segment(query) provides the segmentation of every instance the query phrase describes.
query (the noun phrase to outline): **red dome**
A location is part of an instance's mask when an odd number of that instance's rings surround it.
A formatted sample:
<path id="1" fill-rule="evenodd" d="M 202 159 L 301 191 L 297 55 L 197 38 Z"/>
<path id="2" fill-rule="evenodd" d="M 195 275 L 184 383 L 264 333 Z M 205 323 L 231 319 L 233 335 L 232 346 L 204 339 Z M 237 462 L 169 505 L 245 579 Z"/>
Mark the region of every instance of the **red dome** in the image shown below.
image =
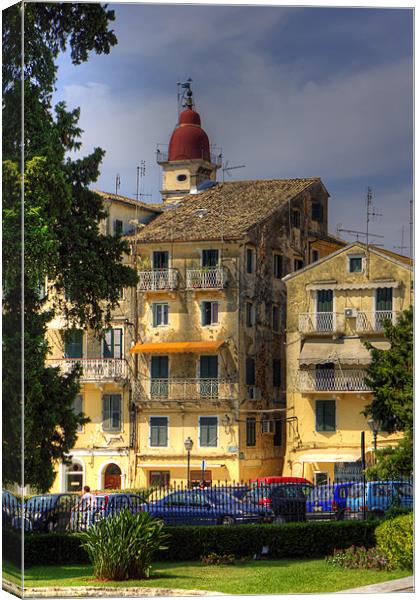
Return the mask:
<path id="1" fill-rule="evenodd" d="M 199 114 L 190 108 L 186 108 L 180 115 L 178 124 L 173 133 L 169 144 L 168 159 L 170 161 L 196 159 L 203 159 L 210 162 L 210 146 L 208 136 L 201 127 L 201 122 Z"/>

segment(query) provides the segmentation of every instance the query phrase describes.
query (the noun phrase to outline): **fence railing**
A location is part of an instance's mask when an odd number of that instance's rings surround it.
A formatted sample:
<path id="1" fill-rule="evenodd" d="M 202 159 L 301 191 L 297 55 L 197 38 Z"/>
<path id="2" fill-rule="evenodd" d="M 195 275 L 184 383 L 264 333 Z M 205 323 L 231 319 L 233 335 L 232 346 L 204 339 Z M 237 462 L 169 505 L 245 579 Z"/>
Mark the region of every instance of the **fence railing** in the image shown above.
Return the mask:
<path id="1" fill-rule="evenodd" d="M 413 479 L 404 477 L 396 477 L 391 481 L 364 481 L 361 475 L 333 481 L 327 481 L 315 486 L 308 482 L 294 483 L 279 482 L 271 484 L 262 482 L 234 483 L 209 482 L 209 471 L 191 471 L 189 484 L 171 485 L 157 479 L 149 489 L 122 491 L 103 490 L 94 493 L 93 498 L 83 498 L 80 493 L 47 494 L 33 497 L 23 503 L 9 493 L 3 493 L 2 516 L 3 527 L 23 528 L 25 532 L 82 531 L 126 509 L 132 513 L 145 512 L 169 525 L 193 524 L 198 525 L 226 525 L 263 522 L 274 523 L 315 520 L 361 519 L 386 516 L 391 510 L 400 509 L 409 510 L 413 508 Z"/>
<path id="2" fill-rule="evenodd" d="M 362 369 L 322 369 L 318 370 L 299 371 L 298 382 L 300 391 L 304 392 L 327 391 L 338 391 L 342 392 L 357 391 L 370 391 L 370 387 L 365 383 L 366 372 Z"/>
<path id="3" fill-rule="evenodd" d="M 168 161 L 168 151 L 165 147 L 164 149 L 158 148 L 156 152 L 156 160 L 159 165 Z M 222 155 L 220 154 L 211 153 L 210 155 L 210 159 L 212 163 L 212 164 L 216 165 L 219 167 L 223 166 L 222 165 Z"/>
<path id="4" fill-rule="evenodd" d="M 61 372 L 64 374 L 71 372 L 78 363 L 82 368 L 81 381 L 99 381 L 121 379 L 125 379 L 128 373 L 127 364 L 125 359 L 106 358 L 89 359 L 81 358 L 66 358 L 62 359 L 51 359 L 47 361 L 47 365 L 51 367 L 59 367 Z"/>
<path id="5" fill-rule="evenodd" d="M 301 313 L 299 316 L 299 331 L 306 334 L 311 333 L 328 333 L 336 331 L 343 328 L 344 324 L 344 318 L 341 313 L 333 312 L 319 312 L 317 313 Z"/>
<path id="6" fill-rule="evenodd" d="M 222 267 L 210 267 L 208 268 L 201 268 L 187 269 L 186 278 L 186 285 L 187 289 L 219 289 L 224 287 L 226 282 L 226 270 Z"/>
<path id="7" fill-rule="evenodd" d="M 143 291 L 149 291 L 172 290 L 176 289 L 178 286 L 178 271 L 175 269 L 154 269 L 152 270 L 142 271 L 138 272 L 139 279 L 138 286 L 138 290 Z"/>
<path id="8" fill-rule="evenodd" d="M 397 311 L 376 311 L 374 312 L 358 312 L 356 318 L 356 328 L 357 332 L 384 332 L 384 320 L 390 320 L 394 324 L 396 323 L 399 312 Z"/>
<path id="9" fill-rule="evenodd" d="M 141 383 L 137 386 L 136 395 L 140 401 L 163 400 L 161 399 L 174 400 L 195 400 L 193 399 L 210 400 L 231 399 L 237 396 L 237 383 L 229 379 L 217 378 L 193 378 L 189 379 L 179 378 L 170 378 L 166 379 L 152 379 Z"/>

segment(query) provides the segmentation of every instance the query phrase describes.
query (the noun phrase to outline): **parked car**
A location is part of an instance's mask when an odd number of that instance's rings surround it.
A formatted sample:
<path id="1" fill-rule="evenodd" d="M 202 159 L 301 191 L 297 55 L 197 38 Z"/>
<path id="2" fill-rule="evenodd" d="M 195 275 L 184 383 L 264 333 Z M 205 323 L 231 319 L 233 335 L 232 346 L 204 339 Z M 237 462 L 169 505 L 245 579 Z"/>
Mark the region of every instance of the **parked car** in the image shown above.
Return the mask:
<path id="1" fill-rule="evenodd" d="M 264 476 L 266 477 L 261 477 L 254 479 L 250 481 L 251 487 L 263 485 L 273 485 L 271 484 L 290 483 L 304 484 L 313 485 L 307 479 L 302 477 L 286 476 Z"/>
<path id="2" fill-rule="evenodd" d="M 64 530 L 68 528 L 72 508 L 77 501 L 79 495 L 70 493 L 64 493 L 60 494 L 49 494 L 33 496 L 24 503 L 21 515 L 14 518 L 12 525 L 18 528 L 22 527 L 22 519 L 25 531 L 47 531 Z"/>
<path id="3" fill-rule="evenodd" d="M 411 483 L 400 480 L 401 481 L 372 481 L 366 482 L 365 498 L 363 492 L 363 483 L 356 483 L 349 487 L 346 509 L 346 513 L 349 518 L 362 519 L 365 511 L 369 516 L 380 517 L 384 516 L 386 510 L 393 505 L 409 508 L 413 508 L 413 487 Z"/>
<path id="4" fill-rule="evenodd" d="M 107 496 L 108 500 L 105 506 L 104 515 L 106 517 L 117 514 L 123 509 L 128 508 L 131 514 L 135 514 L 142 511 L 142 507 L 144 504 L 144 500 L 141 496 L 134 494 L 114 493 Z"/>
<path id="5" fill-rule="evenodd" d="M 174 492 L 159 500 L 149 502 L 142 505 L 142 509 L 154 517 L 162 519 L 167 525 L 212 525 L 221 524 L 228 525 L 244 523 L 254 523 L 262 521 L 258 510 L 247 505 L 227 492 L 214 489 L 204 490 L 187 490 Z"/>
<path id="6" fill-rule="evenodd" d="M 306 503 L 306 516 L 307 520 L 321 520 L 332 519 L 339 520 L 344 519 L 346 508 L 347 498 L 350 488 L 355 484 L 352 482 L 343 482 L 341 483 L 325 484 L 319 485 L 313 488 L 308 497 Z"/>
<path id="7" fill-rule="evenodd" d="M 3 527 L 7 526 L 11 526 L 14 518 L 19 515 L 21 506 L 21 500 L 13 494 L 6 490 L 2 490 L 2 523 Z"/>
<path id="8" fill-rule="evenodd" d="M 242 501 L 248 506 L 252 506 L 257 507 L 263 520 L 278 523 L 297 521 L 305 521 L 306 509 L 306 499 L 313 486 L 305 480 L 305 483 L 284 483 L 262 484 L 256 486 L 247 493 Z"/>
<path id="9" fill-rule="evenodd" d="M 100 494 L 94 495 L 94 499 L 86 499 L 80 498 L 78 502 L 72 507 L 69 525 L 69 529 L 72 531 L 83 531 L 97 522 L 105 516 L 106 507 L 108 502 L 108 495 Z"/>

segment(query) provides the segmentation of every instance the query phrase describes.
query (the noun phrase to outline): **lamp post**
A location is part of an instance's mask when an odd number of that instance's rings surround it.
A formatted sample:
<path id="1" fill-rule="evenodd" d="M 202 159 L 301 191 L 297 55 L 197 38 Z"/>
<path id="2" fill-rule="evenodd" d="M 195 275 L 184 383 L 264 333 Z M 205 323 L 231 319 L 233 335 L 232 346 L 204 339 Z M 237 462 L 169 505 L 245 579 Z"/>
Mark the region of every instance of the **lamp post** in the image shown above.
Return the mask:
<path id="1" fill-rule="evenodd" d="M 187 486 L 189 489 L 190 485 L 190 455 L 193 445 L 193 440 L 189 437 L 188 436 L 184 442 L 184 446 L 187 453 Z"/>
<path id="2" fill-rule="evenodd" d="M 373 447 L 375 459 L 376 459 L 377 443 L 377 436 L 380 429 L 381 424 L 379 420 L 377 419 L 372 418 L 367 421 L 367 422 L 373 434 Z"/>

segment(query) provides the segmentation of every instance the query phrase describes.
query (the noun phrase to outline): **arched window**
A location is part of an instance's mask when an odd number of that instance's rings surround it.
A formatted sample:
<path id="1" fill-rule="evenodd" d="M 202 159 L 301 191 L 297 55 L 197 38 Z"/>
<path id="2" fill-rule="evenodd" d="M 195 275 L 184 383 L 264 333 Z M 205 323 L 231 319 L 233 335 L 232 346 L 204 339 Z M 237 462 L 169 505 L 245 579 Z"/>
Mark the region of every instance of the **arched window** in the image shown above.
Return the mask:
<path id="1" fill-rule="evenodd" d="M 104 489 L 121 489 L 121 470 L 119 466 L 115 464 L 111 463 L 106 468 L 104 475 Z"/>
<path id="2" fill-rule="evenodd" d="M 77 492 L 82 490 L 83 484 L 83 465 L 77 461 L 73 461 L 71 464 L 66 466 L 65 471 L 65 491 L 70 492 Z"/>

